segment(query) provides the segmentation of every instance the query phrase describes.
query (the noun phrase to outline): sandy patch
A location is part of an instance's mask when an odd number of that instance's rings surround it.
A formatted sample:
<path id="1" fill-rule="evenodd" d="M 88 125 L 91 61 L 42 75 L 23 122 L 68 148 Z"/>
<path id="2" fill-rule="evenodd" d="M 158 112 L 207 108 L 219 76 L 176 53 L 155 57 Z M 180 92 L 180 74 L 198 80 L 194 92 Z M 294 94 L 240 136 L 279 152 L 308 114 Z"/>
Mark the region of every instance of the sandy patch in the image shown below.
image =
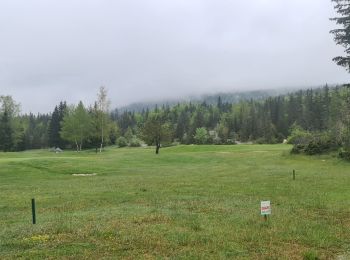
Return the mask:
<path id="1" fill-rule="evenodd" d="M 72 176 L 95 176 L 98 174 L 96 173 L 93 173 L 89 174 L 72 174 Z"/>

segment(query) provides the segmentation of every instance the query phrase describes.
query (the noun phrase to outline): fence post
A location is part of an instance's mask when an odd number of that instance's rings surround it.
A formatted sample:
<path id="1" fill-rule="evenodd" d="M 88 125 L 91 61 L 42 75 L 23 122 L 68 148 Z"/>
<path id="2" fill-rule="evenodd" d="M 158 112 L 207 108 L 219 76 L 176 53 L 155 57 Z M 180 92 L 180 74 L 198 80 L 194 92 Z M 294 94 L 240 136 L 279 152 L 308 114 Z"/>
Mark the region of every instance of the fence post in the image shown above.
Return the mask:
<path id="1" fill-rule="evenodd" d="M 33 224 L 36 224 L 36 211 L 35 204 L 35 200 L 33 197 L 31 201 L 32 205 L 32 220 Z"/>

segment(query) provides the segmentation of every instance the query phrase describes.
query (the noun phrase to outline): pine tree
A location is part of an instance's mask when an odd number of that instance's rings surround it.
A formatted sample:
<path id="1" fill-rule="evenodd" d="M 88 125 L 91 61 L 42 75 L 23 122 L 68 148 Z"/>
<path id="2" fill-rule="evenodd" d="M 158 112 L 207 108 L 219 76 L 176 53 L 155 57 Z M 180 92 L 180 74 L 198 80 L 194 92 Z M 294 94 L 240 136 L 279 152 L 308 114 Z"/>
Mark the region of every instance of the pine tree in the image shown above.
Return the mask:
<path id="1" fill-rule="evenodd" d="M 337 64 L 346 68 L 350 72 L 350 0 L 332 0 L 332 2 L 335 2 L 335 7 L 336 12 L 341 16 L 330 19 L 336 22 L 336 24 L 341 25 L 342 28 L 338 28 L 330 31 L 334 36 L 334 40 L 338 45 L 342 45 L 345 49 L 345 56 L 338 56 L 333 59 Z"/>

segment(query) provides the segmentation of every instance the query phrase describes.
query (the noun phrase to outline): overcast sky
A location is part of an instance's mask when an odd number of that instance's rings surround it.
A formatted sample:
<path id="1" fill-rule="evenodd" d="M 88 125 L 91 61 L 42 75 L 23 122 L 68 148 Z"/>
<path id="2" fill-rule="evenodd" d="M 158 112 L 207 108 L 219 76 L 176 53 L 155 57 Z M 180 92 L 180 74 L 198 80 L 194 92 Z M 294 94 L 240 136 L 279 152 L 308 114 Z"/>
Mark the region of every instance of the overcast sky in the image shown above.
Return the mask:
<path id="1" fill-rule="evenodd" d="M 342 47 L 336 46 L 329 32 L 336 25 L 328 19 L 335 15 L 331 0 L 120 0 L 0 0 L 0 95 L 11 95 L 22 104 L 22 112 L 50 112 L 61 99 L 75 104 L 79 99 L 88 104 L 95 100 L 99 86 L 103 85 L 107 87 L 113 107 L 120 106 L 136 101 L 176 97 L 198 93 L 251 89 L 305 86 L 348 82 L 349 74 L 331 61 L 332 57 L 343 53 Z"/>

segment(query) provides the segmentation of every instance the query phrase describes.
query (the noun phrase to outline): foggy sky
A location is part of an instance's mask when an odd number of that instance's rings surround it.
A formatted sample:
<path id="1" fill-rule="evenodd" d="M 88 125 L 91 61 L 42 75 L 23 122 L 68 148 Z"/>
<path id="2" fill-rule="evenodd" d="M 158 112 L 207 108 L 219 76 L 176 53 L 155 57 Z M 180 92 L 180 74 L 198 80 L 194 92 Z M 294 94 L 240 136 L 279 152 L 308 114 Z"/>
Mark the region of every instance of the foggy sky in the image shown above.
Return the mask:
<path id="1" fill-rule="evenodd" d="M 22 106 L 23 112 L 50 112 L 61 99 L 76 104 L 80 99 L 87 105 L 95 100 L 99 86 L 106 86 L 113 107 L 120 106 L 136 101 L 176 97 L 198 93 L 252 89 L 265 89 L 281 87 L 314 86 L 318 85 L 349 82 L 349 73 L 331 61 L 332 57 L 343 54 L 343 48 L 335 45 L 329 31 L 337 26 L 329 18 L 335 16 L 331 0 L 142 0 L 10 0 L 0 0 L 0 95 L 12 95 Z"/>

